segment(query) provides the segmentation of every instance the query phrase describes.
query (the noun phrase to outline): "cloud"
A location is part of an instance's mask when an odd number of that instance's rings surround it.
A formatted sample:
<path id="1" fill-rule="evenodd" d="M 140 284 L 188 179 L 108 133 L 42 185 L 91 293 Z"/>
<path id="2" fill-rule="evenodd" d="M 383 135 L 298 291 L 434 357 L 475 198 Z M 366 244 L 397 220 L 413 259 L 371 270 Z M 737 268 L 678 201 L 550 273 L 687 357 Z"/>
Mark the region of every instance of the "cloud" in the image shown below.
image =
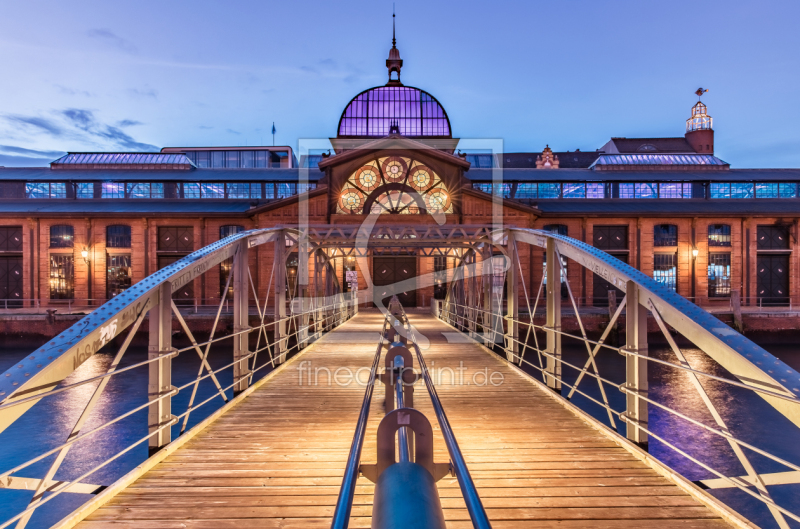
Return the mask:
<path id="1" fill-rule="evenodd" d="M 115 147 L 133 150 L 159 150 L 156 146 L 138 141 L 123 131 L 119 126 L 132 126 L 140 123 L 133 120 L 124 120 L 118 123 L 118 127 L 99 122 L 91 109 L 69 108 L 56 112 L 63 123 L 57 123 L 51 120 L 34 116 L 23 116 L 15 115 L 5 116 L 6 121 L 26 131 L 31 131 L 35 133 L 46 133 L 54 137 L 76 139 L 81 141 L 94 143 L 97 139 L 104 140 L 104 143 L 110 143 Z M 20 150 L 15 153 L 21 154 Z"/>
<path id="2" fill-rule="evenodd" d="M 0 154 L 0 166 L 7 167 L 45 167 L 57 157 L 40 158 L 36 158 L 25 156 L 21 156 Z"/>
<path id="3" fill-rule="evenodd" d="M 20 126 L 30 132 L 38 133 L 45 132 L 57 137 L 62 135 L 64 133 L 63 129 L 49 119 L 32 116 L 8 115 L 4 118 L 13 124 Z"/>
<path id="4" fill-rule="evenodd" d="M 235 130 L 229 128 L 225 131 L 231 134 L 240 135 L 241 133 Z"/>
<path id="5" fill-rule="evenodd" d="M 150 98 L 157 99 L 158 92 L 153 89 L 140 89 L 132 88 L 127 90 L 128 94 L 135 98 Z"/>
<path id="6" fill-rule="evenodd" d="M 94 97 L 94 94 L 85 90 L 75 89 L 70 88 L 62 85 L 55 84 L 54 86 L 63 94 L 68 95 L 79 95 L 87 97 Z"/>
<path id="7" fill-rule="evenodd" d="M 202 125 L 198 127 L 200 128 L 198 129 L 205 130 L 209 130 L 215 128 L 211 126 Z"/>
<path id="8" fill-rule="evenodd" d="M 137 53 L 137 48 L 132 43 L 107 29 L 92 29 L 87 32 L 87 36 L 98 40 L 128 53 Z"/>
<path id="9" fill-rule="evenodd" d="M 29 157 L 39 157 L 56 158 L 62 156 L 66 152 L 60 151 L 46 151 L 24 148 L 6 145 L 0 145 L 0 152 L 9 153 Z"/>
<path id="10" fill-rule="evenodd" d="M 127 119 L 117 122 L 117 126 L 120 127 L 126 127 L 133 126 L 142 125 L 143 123 L 139 121 Z"/>
<path id="11" fill-rule="evenodd" d="M 62 115 L 73 125 L 80 129 L 88 132 L 90 128 L 94 125 L 94 117 L 91 111 L 83 109 L 75 109 L 73 108 L 62 111 Z"/>

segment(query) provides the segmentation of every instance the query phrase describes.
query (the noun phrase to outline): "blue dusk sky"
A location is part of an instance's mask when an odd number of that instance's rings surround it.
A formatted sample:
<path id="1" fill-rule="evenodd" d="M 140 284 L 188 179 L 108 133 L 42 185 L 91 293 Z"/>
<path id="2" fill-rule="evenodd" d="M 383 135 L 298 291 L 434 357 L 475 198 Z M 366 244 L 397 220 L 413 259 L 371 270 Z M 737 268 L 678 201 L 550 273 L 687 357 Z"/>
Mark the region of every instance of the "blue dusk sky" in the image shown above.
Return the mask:
<path id="1" fill-rule="evenodd" d="M 431 92 L 447 109 L 456 138 L 503 138 L 506 152 L 539 151 L 548 143 L 554 150 L 596 150 L 612 136 L 682 136 L 698 86 L 711 89 L 704 99 L 714 120 L 717 155 L 735 167 L 800 167 L 800 30 L 800 1 L 546 1 L 443 2 L 396 0 L 398 47 L 405 62 L 401 80 Z M 391 43 L 391 1 L 308 2 L 208 1 L 3 1 L 0 20 L 0 166 L 44 165 L 65 151 L 154 150 L 167 146 L 272 145 L 271 126 L 277 124 L 276 144 L 296 147 L 298 139 L 334 137 L 341 110 L 358 91 L 387 82 L 385 62 Z"/>

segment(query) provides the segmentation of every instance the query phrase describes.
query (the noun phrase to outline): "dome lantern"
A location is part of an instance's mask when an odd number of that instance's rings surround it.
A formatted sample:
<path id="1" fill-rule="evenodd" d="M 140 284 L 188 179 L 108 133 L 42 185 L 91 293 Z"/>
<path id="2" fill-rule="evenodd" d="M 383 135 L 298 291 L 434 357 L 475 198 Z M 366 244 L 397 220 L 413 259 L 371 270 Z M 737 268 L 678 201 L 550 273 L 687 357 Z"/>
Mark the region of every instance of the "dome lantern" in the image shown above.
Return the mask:
<path id="1" fill-rule="evenodd" d="M 395 15 L 393 12 L 393 30 L 392 47 L 390 50 L 389 55 L 386 61 L 386 66 L 388 70 L 389 79 L 388 80 L 387 86 L 403 86 L 400 80 L 400 71 L 403 65 L 403 61 L 400 56 L 400 53 L 396 46 L 395 29 Z M 396 79 L 391 78 L 394 71 L 397 74 Z"/>

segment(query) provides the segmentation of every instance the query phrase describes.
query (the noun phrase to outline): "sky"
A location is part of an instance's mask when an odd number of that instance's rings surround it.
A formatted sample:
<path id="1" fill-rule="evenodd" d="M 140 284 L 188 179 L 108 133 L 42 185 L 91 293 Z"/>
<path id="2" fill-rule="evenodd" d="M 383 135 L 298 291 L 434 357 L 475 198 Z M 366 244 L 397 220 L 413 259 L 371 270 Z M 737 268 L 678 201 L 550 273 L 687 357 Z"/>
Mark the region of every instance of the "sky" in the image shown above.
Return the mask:
<path id="1" fill-rule="evenodd" d="M 455 137 L 502 139 L 505 152 L 540 151 L 548 144 L 555 151 L 599 149 L 610 137 L 682 136 L 698 86 L 710 90 L 703 98 L 714 120 L 716 155 L 735 167 L 800 167 L 800 30 L 800 1 L 669 1 L 564 0 L 556 2 L 396 0 L 398 48 L 403 59 L 402 81 L 432 93 L 448 112 Z M 391 44 L 391 0 L 265 2 L 261 1 L 120 1 L 0 0 L 0 166 L 43 166 L 67 151 L 154 151 L 166 146 L 272 145 L 272 122 L 277 128 L 276 144 L 297 147 L 298 140 L 334 137 L 341 111 L 359 91 L 386 83 L 385 61 Z"/>

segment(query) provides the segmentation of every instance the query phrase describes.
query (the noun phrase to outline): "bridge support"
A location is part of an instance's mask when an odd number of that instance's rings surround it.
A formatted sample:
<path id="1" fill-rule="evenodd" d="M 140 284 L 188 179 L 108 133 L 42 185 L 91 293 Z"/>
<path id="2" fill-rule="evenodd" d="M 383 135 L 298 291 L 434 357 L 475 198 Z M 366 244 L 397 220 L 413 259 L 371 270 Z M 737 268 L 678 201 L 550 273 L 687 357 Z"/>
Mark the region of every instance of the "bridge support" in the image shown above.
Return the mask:
<path id="1" fill-rule="evenodd" d="M 152 434 L 148 442 L 150 456 L 171 442 L 171 427 L 161 428 L 172 422 L 171 401 L 171 396 L 164 396 L 173 391 L 171 376 L 172 357 L 149 363 L 148 401 L 152 402 L 148 408 L 148 432 Z M 149 312 L 149 336 L 148 359 L 154 359 L 172 352 L 172 336 L 171 283 L 165 282 L 159 286 L 159 301 Z"/>
<path id="2" fill-rule="evenodd" d="M 561 392 L 561 297 L 561 290 L 559 258 L 554 239 L 548 237 L 546 245 L 546 354 L 545 378 L 548 387 L 559 393 Z"/>
<path id="3" fill-rule="evenodd" d="M 274 244 L 275 273 L 274 296 L 274 319 L 275 323 L 273 326 L 274 335 L 273 339 L 275 346 L 275 365 L 282 363 L 285 359 L 285 355 L 287 350 L 286 295 L 286 237 L 284 232 L 280 231 L 277 235 Z"/>
<path id="4" fill-rule="evenodd" d="M 519 349 L 518 334 L 518 324 L 519 318 L 517 290 L 517 269 L 515 265 L 518 258 L 514 236 L 512 232 L 509 232 L 507 238 L 507 251 L 506 292 L 507 304 L 505 338 L 505 348 L 507 360 L 513 363 L 517 362 Z"/>
<path id="5" fill-rule="evenodd" d="M 243 240 L 239 245 L 234 257 L 233 266 L 233 284 L 234 288 L 233 311 L 233 333 L 243 333 L 235 336 L 233 342 L 233 376 L 234 384 L 233 388 L 234 396 L 248 389 L 250 376 L 249 359 L 245 358 L 249 355 L 249 333 L 243 331 L 249 330 L 249 274 L 249 252 L 247 244 L 247 240 Z"/>
<path id="6" fill-rule="evenodd" d="M 626 393 L 626 410 L 625 414 L 627 438 L 645 449 L 648 442 L 648 435 L 637 426 L 648 427 L 648 403 L 639 397 L 648 395 L 647 360 L 634 355 L 626 355 L 626 386 L 630 391 Z M 627 281 L 626 328 L 626 350 L 641 355 L 648 355 L 647 330 L 647 308 L 641 304 L 639 299 L 640 291 L 635 282 Z"/>

